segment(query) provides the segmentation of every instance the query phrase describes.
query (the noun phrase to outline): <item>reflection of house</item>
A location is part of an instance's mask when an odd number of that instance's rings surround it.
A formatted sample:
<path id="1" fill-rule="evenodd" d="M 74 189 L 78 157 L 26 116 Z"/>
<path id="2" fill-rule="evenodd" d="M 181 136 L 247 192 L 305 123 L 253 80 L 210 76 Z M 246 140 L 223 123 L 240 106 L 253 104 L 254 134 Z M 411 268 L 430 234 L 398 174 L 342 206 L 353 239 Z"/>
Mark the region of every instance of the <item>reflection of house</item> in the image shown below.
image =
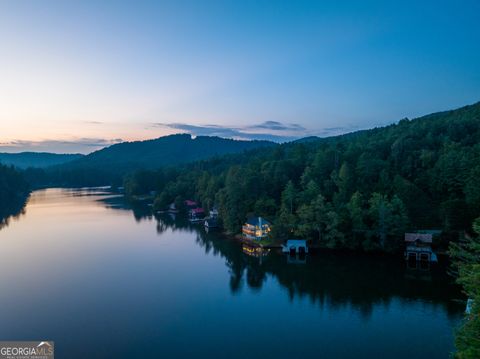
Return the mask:
<path id="1" fill-rule="evenodd" d="M 433 252 L 431 247 L 432 243 L 432 233 L 405 233 L 405 242 L 406 246 L 405 253 L 405 258 L 409 261 L 436 262 L 437 262 L 437 255 Z"/>
<path id="2" fill-rule="evenodd" d="M 305 255 L 289 255 L 285 257 L 287 258 L 287 264 L 306 264 L 307 260 L 306 261 L 307 256 Z"/>
<path id="3" fill-rule="evenodd" d="M 203 221 L 204 217 L 205 217 L 205 213 L 203 208 L 198 207 L 189 210 L 189 220 L 193 222 L 198 222 Z"/>
<path id="4" fill-rule="evenodd" d="M 308 253 L 308 249 L 307 242 L 305 239 L 288 239 L 286 245 L 282 245 L 282 252 L 286 253 L 290 253 L 291 255 L 300 254 L 304 254 Z"/>
<path id="5" fill-rule="evenodd" d="M 168 211 L 170 213 L 177 213 L 178 211 L 176 207 L 175 203 L 171 203 L 169 206 Z"/>
<path id="6" fill-rule="evenodd" d="M 204 225 L 207 230 L 210 229 L 216 228 L 219 226 L 218 219 L 218 215 L 219 215 L 218 211 L 215 207 L 209 211 L 209 217 L 205 218 L 205 220 Z"/>
<path id="7" fill-rule="evenodd" d="M 207 229 L 211 229 L 219 227 L 218 226 L 218 219 L 215 217 L 211 218 L 211 217 L 207 218 L 206 217 L 204 224 Z"/>
<path id="8" fill-rule="evenodd" d="M 266 256 L 270 251 L 269 249 L 265 249 L 259 246 L 251 246 L 243 244 L 242 249 L 243 253 L 244 253 L 250 256 L 260 258 Z"/>
<path id="9" fill-rule="evenodd" d="M 249 239 L 261 240 L 267 237 L 271 230 L 271 225 L 268 221 L 261 217 L 250 217 L 247 221 L 242 228 L 242 232 L 244 236 Z"/>

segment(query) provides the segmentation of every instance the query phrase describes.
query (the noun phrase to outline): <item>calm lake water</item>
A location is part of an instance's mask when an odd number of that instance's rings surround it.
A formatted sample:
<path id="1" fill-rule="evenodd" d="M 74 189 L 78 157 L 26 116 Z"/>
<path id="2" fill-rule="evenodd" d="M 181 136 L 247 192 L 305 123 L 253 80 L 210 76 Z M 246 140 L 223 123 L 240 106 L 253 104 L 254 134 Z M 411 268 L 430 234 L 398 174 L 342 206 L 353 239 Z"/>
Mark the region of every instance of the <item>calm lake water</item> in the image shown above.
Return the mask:
<path id="1" fill-rule="evenodd" d="M 287 263 L 287 257 L 270 253 L 267 257 L 257 258 L 246 255 L 239 244 L 215 234 L 206 234 L 203 229 L 166 218 L 155 218 L 144 211 L 127 209 L 121 199 L 99 189 L 81 190 L 48 189 L 34 192 L 22 214 L 0 229 L 0 340 L 54 340 L 57 358 L 390 358 L 448 358 L 453 348 L 453 332 L 462 317 L 463 307 L 454 301 L 461 295 L 438 268 L 430 271 L 405 270 L 403 261 L 382 258 L 326 254 L 308 257 L 305 263 Z"/>

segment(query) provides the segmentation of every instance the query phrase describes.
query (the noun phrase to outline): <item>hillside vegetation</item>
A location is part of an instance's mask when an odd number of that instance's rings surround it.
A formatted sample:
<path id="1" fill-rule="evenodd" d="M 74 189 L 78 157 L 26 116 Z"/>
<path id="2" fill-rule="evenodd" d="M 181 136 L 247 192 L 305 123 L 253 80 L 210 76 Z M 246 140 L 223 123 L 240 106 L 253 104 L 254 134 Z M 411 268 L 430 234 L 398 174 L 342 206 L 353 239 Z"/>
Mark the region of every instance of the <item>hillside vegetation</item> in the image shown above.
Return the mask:
<path id="1" fill-rule="evenodd" d="M 30 167 L 37 168 L 45 168 L 50 166 L 62 164 L 82 157 L 82 154 L 62 154 L 48 153 L 26 152 L 20 153 L 0 153 L 0 163 L 6 165 L 12 165 L 20 169 L 25 169 Z"/>
<path id="2" fill-rule="evenodd" d="M 157 190 L 156 209 L 163 209 L 171 202 L 181 203 L 183 198 L 193 198 L 209 209 L 215 204 L 219 209 L 225 229 L 233 233 L 238 233 L 246 216 L 253 213 L 264 216 L 274 222 L 273 236 L 278 239 L 294 236 L 312 239 L 325 247 L 388 251 L 392 252 L 400 248 L 405 230 L 432 228 L 442 229 L 447 233 L 470 229 L 473 219 L 480 214 L 480 103 L 455 110 L 433 114 L 413 120 L 405 119 L 394 125 L 330 138 L 293 143 L 260 149 L 249 153 L 202 161 L 179 168 L 164 168 L 153 171 L 140 171 L 128 176 L 124 183 L 128 194 L 139 194 Z"/>
<path id="3" fill-rule="evenodd" d="M 457 350 L 454 357 L 464 359 L 475 359 L 480 357 L 480 216 L 473 224 L 474 233 L 470 235 L 466 235 L 459 243 L 451 243 L 449 253 L 453 260 L 452 267 L 457 277 L 457 282 L 463 286 L 465 294 L 470 301 L 470 310 L 456 334 L 456 338 L 455 342 Z"/>
<path id="4" fill-rule="evenodd" d="M 182 164 L 199 160 L 232 153 L 237 153 L 261 147 L 265 147 L 275 145 L 271 142 L 265 141 L 244 141 L 202 136 L 194 138 L 186 134 L 178 134 L 151 140 L 119 143 L 92 153 L 77 160 L 58 166 L 52 167 L 44 173 L 40 171 L 34 171 L 27 176 L 33 180 L 44 184 L 57 184 L 75 186 L 88 186 L 117 184 L 121 183 L 123 176 L 130 172 L 141 169 L 153 169 L 165 166 Z"/>
<path id="5" fill-rule="evenodd" d="M 29 187 L 22 174 L 12 167 L 8 166 L 0 165 L 0 227 L 1 229 L 4 218 L 19 211 L 23 206 L 29 192 Z"/>

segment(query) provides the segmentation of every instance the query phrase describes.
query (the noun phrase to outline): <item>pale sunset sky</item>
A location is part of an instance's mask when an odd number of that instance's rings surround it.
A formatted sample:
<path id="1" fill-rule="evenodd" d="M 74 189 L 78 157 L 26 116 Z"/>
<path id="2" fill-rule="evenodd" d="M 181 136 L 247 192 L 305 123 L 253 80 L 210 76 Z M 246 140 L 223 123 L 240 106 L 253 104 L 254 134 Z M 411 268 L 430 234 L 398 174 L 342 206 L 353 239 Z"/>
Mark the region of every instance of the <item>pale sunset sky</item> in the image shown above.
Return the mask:
<path id="1" fill-rule="evenodd" d="M 310 135 L 326 136 L 393 123 L 404 117 L 413 117 L 462 106 L 480 101 L 480 1 L 361 1 L 98 1 L 0 0 L 0 152 L 38 151 L 87 153 L 118 141 L 148 139 L 179 132 L 247 139 L 270 139 L 279 142 Z"/>

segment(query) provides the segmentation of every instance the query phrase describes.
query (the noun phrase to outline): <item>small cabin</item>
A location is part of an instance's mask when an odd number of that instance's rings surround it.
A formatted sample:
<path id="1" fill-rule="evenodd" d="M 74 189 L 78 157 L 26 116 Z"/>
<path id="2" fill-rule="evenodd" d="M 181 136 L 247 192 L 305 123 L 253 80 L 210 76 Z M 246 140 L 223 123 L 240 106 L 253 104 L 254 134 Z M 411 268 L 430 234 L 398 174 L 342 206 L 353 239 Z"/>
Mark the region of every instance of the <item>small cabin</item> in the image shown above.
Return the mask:
<path id="1" fill-rule="evenodd" d="M 291 255 L 301 254 L 300 255 L 308 253 L 308 249 L 307 242 L 305 239 L 291 239 L 287 240 L 286 244 L 282 246 L 282 252 L 284 253 L 288 253 Z"/>
<path id="2" fill-rule="evenodd" d="M 259 240 L 265 239 L 269 234 L 271 230 L 271 226 L 270 222 L 265 219 L 261 217 L 250 217 L 247 221 L 242 227 L 242 233 L 244 237 L 248 239 Z"/>
<path id="3" fill-rule="evenodd" d="M 405 233 L 405 243 L 406 247 L 405 252 L 405 259 L 409 261 L 433 262 L 437 262 L 437 255 L 433 252 L 431 247 L 432 243 L 432 233 Z"/>

